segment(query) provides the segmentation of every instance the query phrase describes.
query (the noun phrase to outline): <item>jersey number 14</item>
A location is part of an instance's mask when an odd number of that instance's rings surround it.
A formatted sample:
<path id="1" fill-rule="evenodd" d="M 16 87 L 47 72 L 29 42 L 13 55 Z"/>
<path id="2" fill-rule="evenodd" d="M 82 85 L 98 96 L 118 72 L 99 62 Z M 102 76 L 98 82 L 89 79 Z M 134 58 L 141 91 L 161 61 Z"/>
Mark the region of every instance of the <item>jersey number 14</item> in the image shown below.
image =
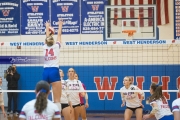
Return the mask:
<path id="1" fill-rule="evenodd" d="M 50 53 L 51 56 L 54 56 L 54 52 L 52 48 L 50 50 L 46 49 L 46 55 L 47 57 Z"/>

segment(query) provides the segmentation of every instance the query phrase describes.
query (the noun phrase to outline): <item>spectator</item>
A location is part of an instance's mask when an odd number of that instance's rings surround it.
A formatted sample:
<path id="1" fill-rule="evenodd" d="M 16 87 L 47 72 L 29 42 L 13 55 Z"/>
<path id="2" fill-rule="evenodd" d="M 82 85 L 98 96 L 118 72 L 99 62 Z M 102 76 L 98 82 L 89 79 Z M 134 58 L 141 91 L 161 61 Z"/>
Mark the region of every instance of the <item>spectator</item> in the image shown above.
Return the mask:
<path id="1" fill-rule="evenodd" d="M 3 92 L 0 92 L 0 105 L 2 112 L 4 116 L 5 118 L 6 116 L 6 114 L 4 108 L 4 103 L 3 96 Z M 0 90 L 2 90 L 2 77 L 0 77 Z"/>
<path id="2" fill-rule="evenodd" d="M 7 88 L 8 86 L 8 90 L 18 90 L 18 80 L 20 79 L 20 75 L 16 70 L 16 65 L 13 65 L 9 67 L 7 71 L 7 74 L 6 79 L 8 83 Z M 10 92 L 6 93 L 8 94 L 8 107 L 7 114 L 9 117 L 12 110 L 12 107 L 11 104 L 13 100 L 13 114 L 15 114 L 15 116 L 18 116 L 17 107 L 17 97 L 18 93 L 16 92 Z"/>

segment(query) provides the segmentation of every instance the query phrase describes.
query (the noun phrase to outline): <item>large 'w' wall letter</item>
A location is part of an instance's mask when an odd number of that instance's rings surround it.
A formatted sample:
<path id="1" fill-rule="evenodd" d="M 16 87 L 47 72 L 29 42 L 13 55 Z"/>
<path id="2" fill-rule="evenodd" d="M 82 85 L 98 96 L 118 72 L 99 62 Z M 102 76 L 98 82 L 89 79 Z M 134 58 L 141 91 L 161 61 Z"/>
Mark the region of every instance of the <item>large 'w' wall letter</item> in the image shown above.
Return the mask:
<path id="1" fill-rule="evenodd" d="M 97 90 L 115 90 L 117 82 L 118 82 L 118 77 L 110 77 L 110 79 L 109 81 L 109 77 L 103 77 L 103 79 L 100 78 L 102 77 L 94 77 L 94 82 L 96 85 Z M 98 92 L 99 99 L 101 100 L 105 100 L 106 95 L 108 100 L 113 100 L 114 94 L 114 92 Z"/>

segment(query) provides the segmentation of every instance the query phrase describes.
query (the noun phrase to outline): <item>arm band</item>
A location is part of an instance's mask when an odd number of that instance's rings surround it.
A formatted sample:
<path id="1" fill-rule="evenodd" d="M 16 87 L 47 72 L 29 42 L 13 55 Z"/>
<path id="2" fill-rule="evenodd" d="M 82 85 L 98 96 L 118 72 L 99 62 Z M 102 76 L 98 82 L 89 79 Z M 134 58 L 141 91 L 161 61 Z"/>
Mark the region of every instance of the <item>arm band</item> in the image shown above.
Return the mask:
<path id="1" fill-rule="evenodd" d="M 86 92 L 85 96 L 85 99 L 88 99 L 88 94 Z"/>
<path id="2" fill-rule="evenodd" d="M 153 115 L 158 111 L 158 107 L 153 107 L 152 112 L 151 110 L 151 114 L 153 114 Z"/>

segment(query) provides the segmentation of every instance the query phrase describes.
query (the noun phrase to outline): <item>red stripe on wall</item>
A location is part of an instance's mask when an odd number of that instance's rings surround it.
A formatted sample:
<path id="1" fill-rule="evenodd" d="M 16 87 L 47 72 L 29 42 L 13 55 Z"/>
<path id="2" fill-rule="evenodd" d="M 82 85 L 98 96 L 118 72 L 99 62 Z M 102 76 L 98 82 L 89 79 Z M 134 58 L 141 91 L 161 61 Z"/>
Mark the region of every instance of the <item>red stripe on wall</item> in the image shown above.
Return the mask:
<path id="1" fill-rule="evenodd" d="M 121 11 L 122 9 L 122 18 L 126 18 L 126 8 L 122 8 Z M 126 0 L 121 0 L 121 4 L 124 5 L 126 5 L 126 1 L 125 3 Z M 126 26 L 126 22 L 124 22 L 123 25 Z"/>
<path id="2" fill-rule="evenodd" d="M 169 23 L 169 19 L 168 6 L 168 0 L 164 0 L 164 5 L 165 17 L 165 24 Z"/>
<path id="3" fill-rule="evenodd" d="M 143 9 L 145 8 L 141 7 L 139 9 L 140 24 L 140 27 L 144 27 L 144 19 L 140 19 L 144 17 L 144 16 L 143 10 L 144 11 Z M 139 5 L 143 5 L 144 4 L 143 1 L 145 0 L 139 0 Z"/>
<path id="4" fill-rule="evenodd" d="M 153 8 L 148 7 L 148 18 L 153 18 Z M 153 24 L 153 19 L 148 19 L 148 26 L 152 26 Z M 148 5 L 153 4 L 153 1 L 152 0 L 148 0 Z"/>
<path id="5" fill-rule="evenodd" d="M 161 0 L 156 0 L 157 10 L 157 25 L 161 25 Z"/>
<path id="6" fill-rule="evenodd" d="M 114 8 L 114 19 L 113 24 L 116 25 L 117 25 L 118 19 L 117 20 L 118 16 L 118 8 Z M 114 5 L 118 5 L 118 0 L 114 0 Z"/>
<path id="7" fill-rule="evenodd" d="M 135 10 L 134 12 L 134 8 L 130 8 L 130 18 L 134 19 L 135 15 L 134 14 Z M 131 21 L 130 24 L 130 26 L 135 26 L 135 21 Z M 134 0 L 130 0 L 130 5 L 134 5 Z"/>

